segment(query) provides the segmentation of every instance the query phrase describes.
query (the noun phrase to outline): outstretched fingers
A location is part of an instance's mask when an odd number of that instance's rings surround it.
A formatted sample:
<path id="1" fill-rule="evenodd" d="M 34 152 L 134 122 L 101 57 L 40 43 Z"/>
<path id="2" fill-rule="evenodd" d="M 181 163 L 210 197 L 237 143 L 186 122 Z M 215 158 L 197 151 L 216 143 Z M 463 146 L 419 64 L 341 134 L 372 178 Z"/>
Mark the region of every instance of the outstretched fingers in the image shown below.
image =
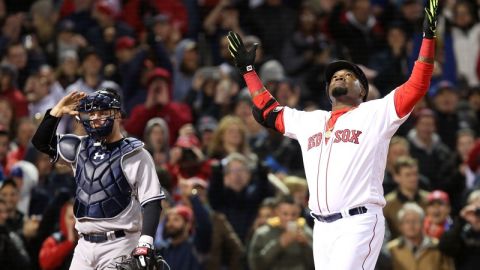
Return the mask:
<path id="1" fill-rule="evenodd" d="M 234 39 L 236 40 L 241 47 L 244 47 L 243 41 L 242 40 L 239 34 L 238 34 L 234 32 L 232 32 L 233 34 Z"/>
<path id="2" fill-rule="evenodd" d="M 229 41 L 229 44 L 236 52 L 240 46 L 240 45 L 237 40 L 233 37 L 234 36 L 229 34 L 227 37 Z"/>
<path id="3" fill-rule="evenodd" d="M 238 57 L 236 56 L 238 55 L 236 49 L 235 51 L 235 47 L 234 49 L 231 44 L 228 46 L 228 48 L 232 57 L 234 58 Z"/>

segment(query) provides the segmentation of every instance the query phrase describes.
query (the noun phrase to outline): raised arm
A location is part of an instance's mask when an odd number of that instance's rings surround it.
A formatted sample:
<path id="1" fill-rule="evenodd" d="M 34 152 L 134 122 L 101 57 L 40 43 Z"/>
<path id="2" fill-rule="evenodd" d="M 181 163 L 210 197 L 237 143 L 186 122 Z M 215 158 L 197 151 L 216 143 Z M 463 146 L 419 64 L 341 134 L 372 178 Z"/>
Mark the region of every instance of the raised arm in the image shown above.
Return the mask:
<path id="1" fill-rule="evenodd" d="M 425 12 L 424 29 L 422 45 L 420 51 L 419 56 L 415 64 L 411 75 L 407 82 L 398 87 L 394 97 L 394 102 L 397 114 L 399 117 L 403 117 L 412 111 L 415 105 L 427 92 L 429 88 L 434 66 L 435 42 L 436 32 L 437 16 L 438 0 L 429 0 Z"/>
<path id="2" fill-rule="evenodd" d="M 73 91 L 64 97 L 56 104 L 54 108 L 47 110 L 44 117 L 37 130 L 32 138 L 32 143 L 38 151 L 48 154 L 48 155 L 53 158 L 57 155 L 56 143 L 56 129 L 60 121 L 62 116 L 66 114 L 74 116 L 78 114 L 78 113 L 75 109 L 78 104 L 80 100 L 86 96 L 86 94 L 81 92 Z"/>
<path id="3" fill-rule="evenodd" d="M 248 52 L 241 38 L 237 33 L 230 31 L 228 35 L 229 45 L 229 50 L 234 60 L 236 66 L 242 75 L 246 83 L 252 98 L 253 104 L 252 113 L 257 122 L 266 127 L 274 129 L 283 134 L 285 132 L 285 128 L 283 120 L 283 108 L 264 86 L 260 79 L 256 73 L 253 66 L 256 54 L 256 50 L 259 44 L 254 44 L 252 50 L 251 48 Z"/>

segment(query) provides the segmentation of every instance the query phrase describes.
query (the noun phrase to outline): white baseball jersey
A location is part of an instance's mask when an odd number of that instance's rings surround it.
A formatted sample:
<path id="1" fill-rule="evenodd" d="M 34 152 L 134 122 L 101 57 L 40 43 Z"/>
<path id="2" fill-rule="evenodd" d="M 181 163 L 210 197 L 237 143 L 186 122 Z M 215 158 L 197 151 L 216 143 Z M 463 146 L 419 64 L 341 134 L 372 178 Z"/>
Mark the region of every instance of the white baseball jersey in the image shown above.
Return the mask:
<path id="1" fill-rule="evenodd" d="M 285 107 L 283 115 L 285 130 L 285 136 L 298 140 L 302 150 L 304 166 L 310 194 L 309 207 L 315 214 L 326 215 L 344 211 L 358 206 L 369 205 L 377 205 L 382 208 L 385 204 L 382 184 L 388 148 L 390 139 L 398 128 L 408 117 L 399 118 L 396 112 L 394 104 L 394 91 L 383 98 L 364 103 L 340 116 L 337 120 L 332 131 L 330 139 L 325 140 L 325 133 L 331 112 L 319 110 L 311 112 L 300 111 Z"/>
<path id="2" fill-rule="evenodd" d="M 105 232 L 115 230 L 124 230 L 128 232 L 140 232 L 142 225 L 141 210 L 141 206 L 153 200 L 163 199 L 165 196 L 159 182 L 152 157 L 145 148 L 141 148 L 125 156 L 122 162 L 122 166 L 125 176 L 136 195 L 131 201 L 128 207 L 117 216 L 107 220 L 95 220 L 91 219 L 85 220 L 76 220 L 75 228 L 78 232 L 83 233 Z M 75 173 L 76 162 L 70 163 Z"/>

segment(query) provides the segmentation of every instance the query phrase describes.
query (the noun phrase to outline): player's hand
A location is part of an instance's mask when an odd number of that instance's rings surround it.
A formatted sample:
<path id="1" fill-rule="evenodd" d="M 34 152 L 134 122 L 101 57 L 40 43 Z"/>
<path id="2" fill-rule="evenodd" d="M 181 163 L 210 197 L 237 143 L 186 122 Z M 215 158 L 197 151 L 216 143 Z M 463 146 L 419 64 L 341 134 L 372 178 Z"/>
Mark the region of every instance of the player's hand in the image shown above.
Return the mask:
<path id="1" fill-rule="evenodd" d="M 434 39 L 436 36 L 436 29 L 438 17 L 437 11 L 438 7 L 438 0 L 428 0 L 427 6 L 425 8 L 424 30 L 424 37 L 430 39 Z"/>
<path id="2" fill-rule="evenodd" d="M 155 264 L 154 258 L 155 256 L 154 251 L 152 246 L 148 244 L 139 244 L 132 252 L 132 257 L 134 260 L 137 267 L 136 269 L 151 269 L 151 265 Z"/>
<path id="3" fill-rule="evenodd" d="M 256 42 L 253 46 L 248 52 L 240 36 L 236 33 L 230 30 L 227 37 L 229 42 L 229 50 L 234 60 L 236 66 L 242 74 L 244 74 L 255 69 L 253 65 L 255 60 L 256 52 L 258 45 Z"/>
<path id="4" fill-rule="evenodd" d="M 54 106 L 50 112 L 51 115 L 56 117 L 60 117 L 66 114 L 68 114 L 74 116 L 78 115 L 77 107 L 81 99 L 85 98 L 87 95 L 86 93 L 75 91 L 73 91 L 65 96 Z"/>

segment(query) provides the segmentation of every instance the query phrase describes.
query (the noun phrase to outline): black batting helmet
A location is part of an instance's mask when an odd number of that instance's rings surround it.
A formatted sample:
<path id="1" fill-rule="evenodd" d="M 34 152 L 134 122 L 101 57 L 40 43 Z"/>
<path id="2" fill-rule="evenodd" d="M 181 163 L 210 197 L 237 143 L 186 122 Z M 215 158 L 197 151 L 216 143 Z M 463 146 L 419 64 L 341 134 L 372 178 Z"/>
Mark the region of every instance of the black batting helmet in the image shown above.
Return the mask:
<path id="1" fill-rule="evenodd" d="M 327 93 L 327 98 L 329 95 L 328 91 L 328 87 L 330 84 L 331 80 L 333 76 L 337 71 L 345 69 L 353 72 L 363 87 L 366 91 L 366 93 L 364 97 L 363 96 L 363 101 L 366 101 L 368 94 L 369 88 L 368 81 L 363 71 L 356 65 L 348 61 L 342 60 L 337 60 L 339 61 L 334 61 L 329 64 L 326 68 L 325 73 L 325 78 Z"/>

